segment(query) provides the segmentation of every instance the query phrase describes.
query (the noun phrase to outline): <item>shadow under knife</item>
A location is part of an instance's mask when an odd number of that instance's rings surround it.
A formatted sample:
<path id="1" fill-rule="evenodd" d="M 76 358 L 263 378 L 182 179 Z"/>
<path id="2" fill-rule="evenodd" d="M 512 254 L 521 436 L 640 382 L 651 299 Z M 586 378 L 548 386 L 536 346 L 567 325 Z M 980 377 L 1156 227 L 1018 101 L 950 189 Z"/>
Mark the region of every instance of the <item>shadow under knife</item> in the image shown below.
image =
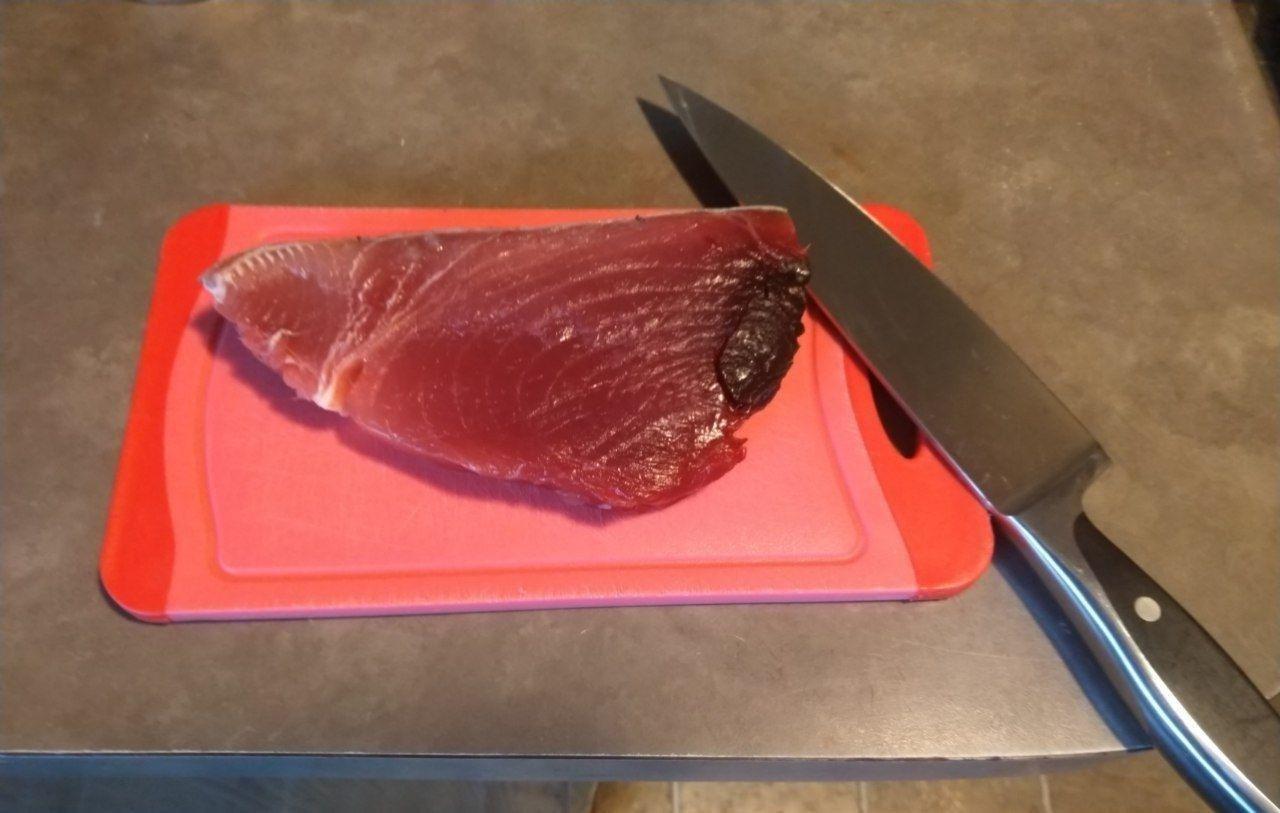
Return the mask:
<path id="1" fill-rule="evenodd" d="M 678 117 L 666 109 L 644 99 L 637 97 L 637 104 L 657 139 L 681 176 L 702 206 L 710 208 L 732 207 L 737 205 L 736 198 L 720 179 Z"/>
<path id="2" fill-rule="evenodd" d="M 1095 659 L 1085 642 L 1031 567 L 1012 543 L 997 529 L 993 563 L 1037 623 L 1103 720 L 1126 749 L 1134 750 L 1151 747 L 1151 741 Z"/>

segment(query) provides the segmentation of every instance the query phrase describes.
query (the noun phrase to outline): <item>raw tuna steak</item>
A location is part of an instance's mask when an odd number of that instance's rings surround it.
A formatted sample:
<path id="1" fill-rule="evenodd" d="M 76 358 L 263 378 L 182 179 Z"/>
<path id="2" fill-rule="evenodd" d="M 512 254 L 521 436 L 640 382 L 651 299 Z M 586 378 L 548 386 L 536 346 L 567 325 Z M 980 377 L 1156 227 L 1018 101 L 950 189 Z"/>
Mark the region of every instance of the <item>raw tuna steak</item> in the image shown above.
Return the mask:
<path id="1" fill-rule="evenodd" d="M 745 455 L 734 428 L 772 398 L 796 351 L 808 270 L 789 215 L 774 207 L 685 212 L 528 230 L 465 230 L 265 246 L 223 260 L 201 278 L 221 313 L 238 327 L 243 342 L 301 395 L 407 447 L 489 476 L 533 482 L 607 508 L 656 506 L 678 499 L 723 474 Z"/>

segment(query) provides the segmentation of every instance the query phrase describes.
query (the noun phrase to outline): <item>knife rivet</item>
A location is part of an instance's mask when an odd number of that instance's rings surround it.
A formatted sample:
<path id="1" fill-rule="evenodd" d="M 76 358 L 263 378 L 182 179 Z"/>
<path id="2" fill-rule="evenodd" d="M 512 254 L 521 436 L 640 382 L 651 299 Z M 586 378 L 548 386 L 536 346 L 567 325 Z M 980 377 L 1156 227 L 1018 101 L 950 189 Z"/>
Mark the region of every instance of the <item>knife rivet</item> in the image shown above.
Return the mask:
<path id="1" fill-rule="evenodd" d="M 1160 604 L 1153 598 L 1146 596 L 1140 596 L 1134 602 L 1134 610 L 1140 619 L 1147 622 L 1156 622 L 1161 616 L 1162 611 Z"/>

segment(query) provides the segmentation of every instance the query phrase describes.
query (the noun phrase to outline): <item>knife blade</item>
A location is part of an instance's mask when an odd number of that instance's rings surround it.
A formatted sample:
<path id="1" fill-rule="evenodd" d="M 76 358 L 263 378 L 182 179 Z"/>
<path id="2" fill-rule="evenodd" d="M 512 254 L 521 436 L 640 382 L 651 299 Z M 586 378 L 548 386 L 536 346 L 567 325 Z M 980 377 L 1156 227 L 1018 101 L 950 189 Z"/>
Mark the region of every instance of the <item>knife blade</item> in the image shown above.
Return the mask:
<path id="1" fill-rule="evenodd" d="M 1089 521 L 1083 510 L 1083 492 L 1109 460 L 1097 441 L 999 336 L 847 194 L 751 125 L 683 85 L 660 76 L 670 102 L 699 149 L 740 203 L 781 205 L 789 209 L 802 242 L 808 243 L 815 301 L 994 516 L 1077 627 L 1117 689 L 1172 764 L 1207 801 L 1221 809 L 1277 811 L 1280 798 L 1280 717 L 1234 662 L 1184 609 Z"/>

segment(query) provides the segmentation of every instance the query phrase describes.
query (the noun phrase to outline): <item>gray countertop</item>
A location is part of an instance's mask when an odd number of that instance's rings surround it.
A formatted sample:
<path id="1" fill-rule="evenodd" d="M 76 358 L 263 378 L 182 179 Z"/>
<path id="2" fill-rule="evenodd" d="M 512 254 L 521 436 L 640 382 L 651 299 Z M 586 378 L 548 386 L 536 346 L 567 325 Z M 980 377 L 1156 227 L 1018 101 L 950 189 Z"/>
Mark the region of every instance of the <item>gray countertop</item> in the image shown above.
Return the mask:
<path id="1" fill-rule="evenodd" d="M 3 524 L 0 546 L 0 752 L 38 758 L 70 753 L 287 754 L 299 770 L 353 770 L 315 755 L 367 755 L 446 775 L 865 775 L 975 772 L 1111 753 L 1143 742 L 1081 660 L 1074 675 L 1062 658 L 1079 647 L 1007 549 L 971 591 L 941 603 L 576 610 L 379 619 L 147 626 L 123 617 L 98 590 L 96 561 L 161 234 L 184 211 L 210 201 L 351 205 L 516 206 L 680 206 L 694 203 L 633 100 L 659 97 L 655 73 L 668 73 L 735 107 L 860 196 L 910 209 L 929 230 L 939 272 L 1014 345 L 1109 448 L 1117 465 L 1089 497 L 1096 522 L 1200 617 L 1270 695 L 1280 688 L 1280 561 L 1276 499 L 1280 220 L 1280 134 L 1265 89 L 1229 4 L 771 3 L 256 4 L 214 1 L 190 6 L 8 3 L 1 8 L 2 156 Z"/>

